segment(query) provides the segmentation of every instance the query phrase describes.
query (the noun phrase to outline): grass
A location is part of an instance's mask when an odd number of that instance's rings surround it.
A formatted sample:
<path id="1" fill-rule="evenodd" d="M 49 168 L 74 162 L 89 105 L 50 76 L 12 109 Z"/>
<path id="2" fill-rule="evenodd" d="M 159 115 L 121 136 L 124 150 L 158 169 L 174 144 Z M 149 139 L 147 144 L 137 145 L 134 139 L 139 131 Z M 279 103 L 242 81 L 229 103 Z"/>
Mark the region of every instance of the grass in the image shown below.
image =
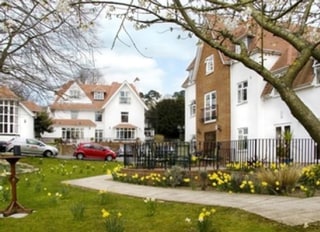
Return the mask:
<path id="1" fill-rule="evenodd" d="M 18 174 L 19 180 L 17 187 L 18 200 L 23 206 L 33 209 L 33 213 L 21 219 L 11 218 L 0 218 L 0 230 L 15 232 L 44 231 L 48 232 L 65 231 L 84 231 L 88 232 L 105 231 L 105 225 L 101 213 L 102 208 L 114 213 L 121 212 L 124 225 L 126 232 L 144 231 L 149 232 L 162 232 L 178 231 L 195 232 L 199 213 L 206 206 L 200 205 L 175 203 L 171 202 L 158 202 L 154 215 L 149 216 L 143 199 L 90 190 L 64 185 L 60 181 L 103 174 L 112 169 L 118 164 L 113 162 L 66 160 L 30 157 L 18 161 L 31 164 L 40 170 L 27 174 Z M 314 224 L 305 229 L 301 226 L 293 227 L 280 224 L 238 209 L 219 207 L 213 207 L 216 211 L 213 217 L 213 224 L 216 231 L 227 232 L 237 231 L 278 232 L 312 232 L 319 231 L 320 224 Z M 10 203 L 1 201 L 0 195 L 0 209 L 4 208 Z M 0 185 L 7 185 L 6 181 L 0 177 Z M 186 218 L 192 219 L 188 224 Z"/>

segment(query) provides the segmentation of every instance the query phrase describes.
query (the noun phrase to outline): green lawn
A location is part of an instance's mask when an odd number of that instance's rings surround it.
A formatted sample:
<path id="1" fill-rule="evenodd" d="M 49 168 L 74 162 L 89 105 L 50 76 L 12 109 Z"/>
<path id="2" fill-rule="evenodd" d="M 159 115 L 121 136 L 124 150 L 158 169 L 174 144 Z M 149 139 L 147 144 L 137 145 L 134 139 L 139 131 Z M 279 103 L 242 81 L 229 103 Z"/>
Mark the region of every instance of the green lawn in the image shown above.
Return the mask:
<path id="1" fill-rule="evenodd" d="M 33 209 L 33 213 L 23 218 L 0 218 L 0 231 L 20 232 L 41 231 L 39 232 L 74 231 L 106 231 L 103 217 L 100 210 L 105 209 L 114 214 L 121 212 L 125 231 L 130 232 L 142 231 L 155 232 L 185 231 L 190 232 L 197 231 L 196 227 L 198 216 L 204 205 L 182 204 L 167 202 L 157 202 L 154 216 L 149 216 L 146 204 L 143 199 L 84 189 L 65 185 L 60 182 L 65 180 L 104 174 L 118 164 L 113 162 L 109 163 L 98 161 L 87 161 L 34 158 L 23 158 L 20 162 L 31 164 L 40 170 L 27 174 L 19 174 L 18 193 L 18 200 L 23 206 Z M 237 209 L 218 207 L 213 207 L 216 211 L 212 218 L 215 231 L 228 232 L 228 231 L 245 232 L 252 231 L 263 232 L 320 231 L 320 225 L 311 225 L 305 229 L 301 227 L 289 227 Z M 0 193 L 0 209 L 4 209 L 10 201 L 3 201 L 3 194 L 8 185 L 7 180 L 0 176 L 0 185 L 2 189 Z M 79 212 L 83 211 L 83 217 L 76 217 L 74 213 Z M 0 175 L 4 168 L 0 166 Z M 192 222 L 186 222 L 187 217 Z"/>

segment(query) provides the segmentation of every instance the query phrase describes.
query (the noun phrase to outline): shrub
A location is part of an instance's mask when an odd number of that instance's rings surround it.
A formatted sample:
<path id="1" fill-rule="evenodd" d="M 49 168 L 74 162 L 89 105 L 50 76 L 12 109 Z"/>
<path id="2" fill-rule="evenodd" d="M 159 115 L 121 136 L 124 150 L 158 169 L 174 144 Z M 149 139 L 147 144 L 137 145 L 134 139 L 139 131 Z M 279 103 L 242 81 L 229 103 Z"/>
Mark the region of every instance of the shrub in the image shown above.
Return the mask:
<path id="1" fill-rule="evenodd" d="M 173 167 L 165 172 L 165 176 L 167 181 L 170 186 L 174 187 L 178 186 L 182 184 L 186 174 L 184 170 L 181 167 L 177 166 L 173 166 Z"/>
<path id="2" fill-rule="evenodd" d="M 278 169 L 259 169 L 256 174 L 258 179 L 261 183 L 262 187 L 266 188 L 267 191 L 271 194 L 282 195 L 286 195 L 294 190 L 300 178 L 301 174 L 301 167 L 292 165 L 283 165 Z"/>

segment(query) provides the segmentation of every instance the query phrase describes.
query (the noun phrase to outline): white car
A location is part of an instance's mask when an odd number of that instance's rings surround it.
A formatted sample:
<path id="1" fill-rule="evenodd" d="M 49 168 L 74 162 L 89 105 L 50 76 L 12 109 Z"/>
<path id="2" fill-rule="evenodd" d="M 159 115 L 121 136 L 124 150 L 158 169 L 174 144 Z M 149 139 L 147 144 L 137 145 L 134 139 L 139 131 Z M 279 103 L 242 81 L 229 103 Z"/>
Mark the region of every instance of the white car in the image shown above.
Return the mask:
<path id="1" fill-rule="evenodd" d="M 36 139 L 24 138 L 18 137 L 14 137 L 16 138 L 13 138 L 7 142 L 7 152 L 16 152 L 13 150 L 17 148 L 13 148 L 16 146 L 20 147 L 19 152 L 24 155 L 32 154 L 33 155 L 40 155 L 46 157 L 50 157 L 57 156 L 59 152 L 57 148 L 53 146 L 45 144 L 45 143 Z"/>

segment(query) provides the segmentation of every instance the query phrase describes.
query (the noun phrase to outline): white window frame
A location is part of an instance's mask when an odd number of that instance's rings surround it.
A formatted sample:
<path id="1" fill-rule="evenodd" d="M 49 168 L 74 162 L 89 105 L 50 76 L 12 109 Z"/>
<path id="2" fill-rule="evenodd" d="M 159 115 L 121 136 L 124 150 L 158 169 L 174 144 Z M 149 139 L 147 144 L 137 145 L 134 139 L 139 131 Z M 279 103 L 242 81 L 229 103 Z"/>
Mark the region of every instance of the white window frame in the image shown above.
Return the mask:
<path id="1" fill-rule="evenodd" d="M 120 91 L 120 97 L 119 101 L 120 99 L 120 104 L 129 104 L 131 103 L 130 92 L 128 91 Z"/>
<path id="2" fill-rule="evenodd" d="M 129 121 L 129 112 L 121 112 L 121 123 L 128 123 Z"/>
<path id="3" fill-rule="evenodd" d="M 84 139 L 84 128 L 69 128 L 65 127 L 67 128 L 62 128 L 62 136 L 61 136 L 63 140 L 74 139 Z"/>
<path id="4" fill-rule="evenodd" d="M 80 91 L 77 89 L 71 89 L 69 93 L 70 93 L 70 98 L 75 99 L 79 99 L 80 97 Z"/>
<path id="5" fill-rule="evenodd" d="M 135 139 L 136 129 L 134 128 L 116 128 L 116 138 L 122 140 L 130 140 Z"/>
<path id="6" fill-rule="evenodd" d="M 95 91 L 94 94 L 94 100 L 104 100 L 104 92 L 100 91 Z"/>
<path id="7" fill-rule="evenodd" d="M 96 111 L 95 114 L 95 121 L 98 122 L 102 122 L 102 118 L 103 114 L 102 111 Z"/>
<path id="8" fill-rule="evenodd" d="M 104 132 L 103 129 L 96 129 L 95 132 L 95 142 L 102 142 L 103 140 L 103 136 L 104 138 L 103 133 Z"/>
<path id="9" fill-rule="evenodd" d="M 13 135 L 18 133 L 18 101 L 10 100 L 0 100 L 0 134 L 4 134 L 6 135 L 11 134 Z"/>
<path id="10" fill-rule="evenodd" d="M 238 104 L 245 103 L 248 101 L 248 81 L 246 80 L 247 81 L 243 81 L 237 84 L 237 100 Z"/>
<path id="11" fill-rule="evenodd" d="M 190 105 L 190 117 L 195 117 L 196 113 L 196 102 L 197 101 L 193 100 Z"/>
<path id="12" fill-rule="evenodd" d="M 204 95 L 204 122 L 206 123 L 216 121 L 217 115 L 217 100 L 216 91 L 212 91 Z"/>
<path id="13" fill-rule="evenodd" d="M 210 74 L 214 72 L 214 56 L 213 54 L 209 56 L 205 59 L 205 73 L 206 75 Z"/>
<path id="14" fill-rule="evenodd" d="M 241 127 L 243 128 L 238 128 L 238 149 L 241 150 L 247 150 L 248 146 L 248 128 L 246 127 Z"/>

